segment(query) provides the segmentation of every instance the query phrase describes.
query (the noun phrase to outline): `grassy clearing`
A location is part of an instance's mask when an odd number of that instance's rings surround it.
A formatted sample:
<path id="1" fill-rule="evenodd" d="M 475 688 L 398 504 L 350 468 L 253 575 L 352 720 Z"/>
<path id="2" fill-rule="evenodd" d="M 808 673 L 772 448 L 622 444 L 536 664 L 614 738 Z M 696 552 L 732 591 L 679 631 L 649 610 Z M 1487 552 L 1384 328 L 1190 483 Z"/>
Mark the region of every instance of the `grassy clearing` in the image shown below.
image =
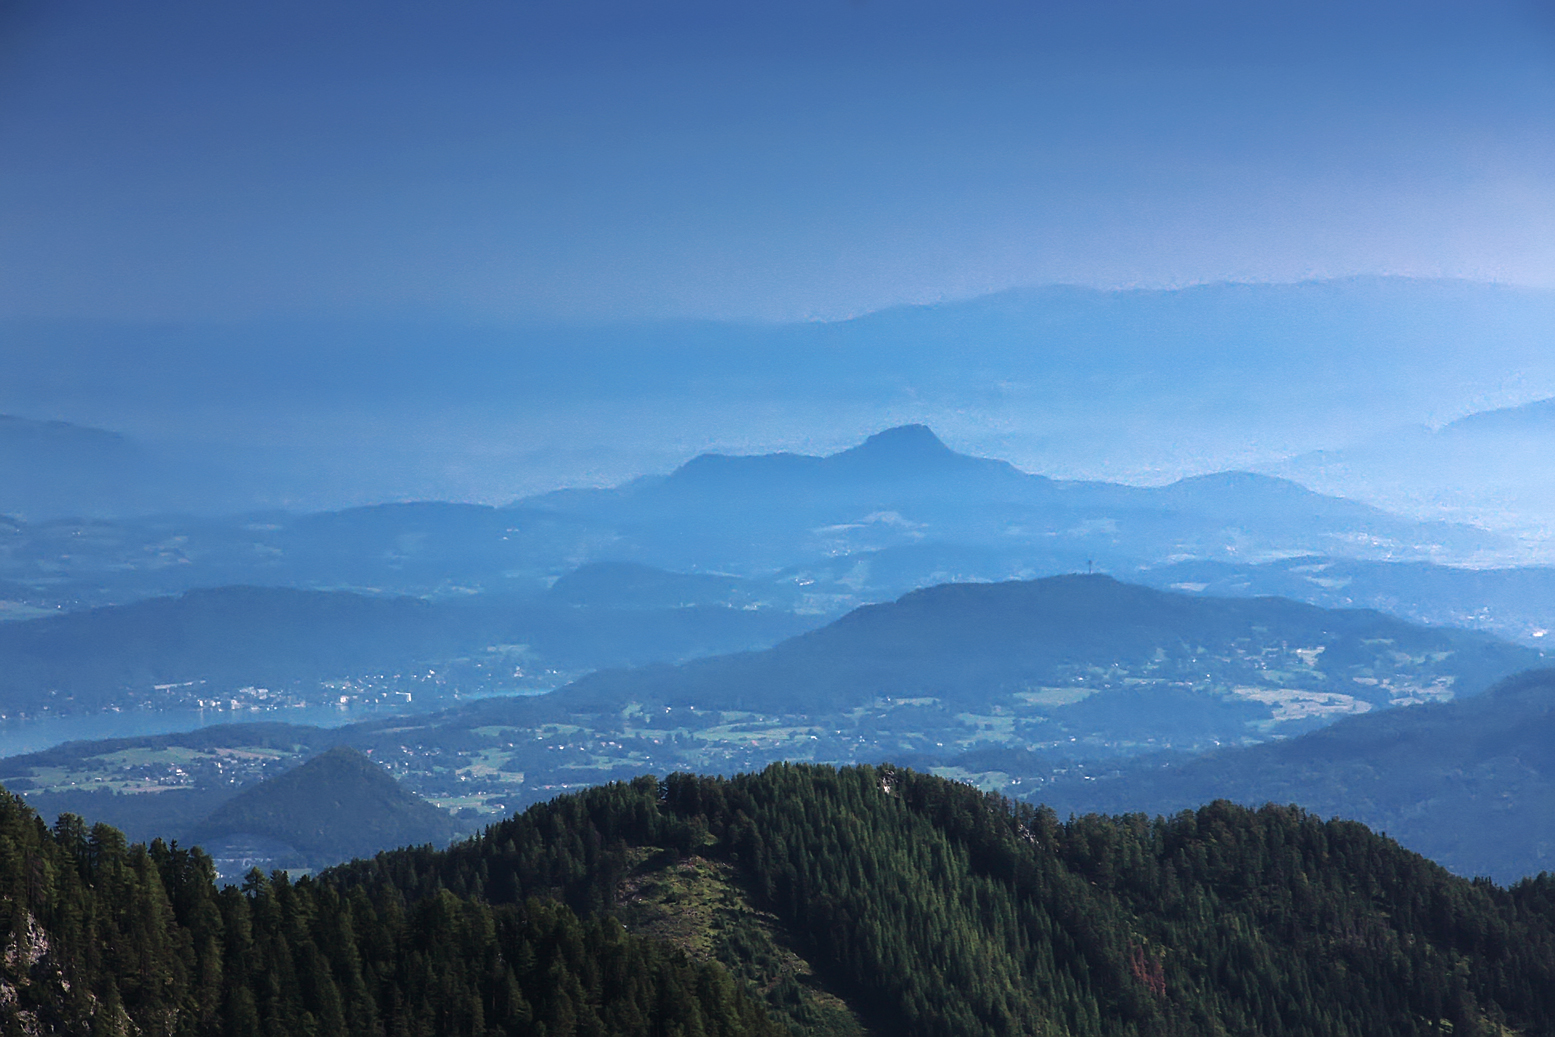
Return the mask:
<path id="1" fill-rule="evenodd" d="M 1013 697 L 1020 702 L 1032 706 L 1060 707 L 1077 703 L 1096 693 L 1098 689 L 1087 687 L 1042 687 L 1035 691 L 1017 692 Z M 1131 679 L 1144 682 L 1148 679 Z"/>
<path id="2" fill-rule="evenodd" d="M 775 1015 L 787 1021 L 795 1037 L 864 1037 L 868 1032 L 850 1008 L 826 986 L 775 916 L 755 906 L 731 865 L 695 856 L 680 858 L 671 853 L 642 849 L 634 850 L 634 866 L 619 890 L 618 915 L 628 930 L 672 944 L 694 958 L 719 961 L 761 993 Z"/>

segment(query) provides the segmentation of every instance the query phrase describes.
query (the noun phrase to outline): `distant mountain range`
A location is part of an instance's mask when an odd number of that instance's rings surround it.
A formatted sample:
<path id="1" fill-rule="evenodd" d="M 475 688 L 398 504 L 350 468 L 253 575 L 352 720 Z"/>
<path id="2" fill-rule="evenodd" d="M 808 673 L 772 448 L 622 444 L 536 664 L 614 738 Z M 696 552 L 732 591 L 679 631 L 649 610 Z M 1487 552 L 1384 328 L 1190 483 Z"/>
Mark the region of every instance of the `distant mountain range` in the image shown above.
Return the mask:
<path id="1" fill-rule="evenodd" d="M 559 491 L 502 508 L 442 503 L 395 504 L 302 516 L 270 514 L 223 519 L 170 518 L 109 522 L 9 523 L 0 580 L 24 591 L 17 603 L 34 608 L 111 604 L 198 587 L 251 584 L 457 597 L 483 593 L 538 595 L 552 582 L 583 565 L 606 562 L 768 581 L 754 601 L 826 613 L 948 579 L 1029 577 L 1095 568 L 1121 573 L 1183 559 L 1245 563 L 1297 555 L 1437 561 L 1493 558 L 1507 543 L 1471 527 L 1415 522 L 1266 476 L 1232 473 L 1195 478 L 1156 488 L 1055 480 L 1021 472 L 1004 462 L 955 453 L 924 426 L 901 426 L 835 455 L 700 456 L 667 476 L 642 478 L 613 489 Z"/>
<path id="2" fill-rule="evenodd" d="M 109 753 L 114 763 L 96 768 L 99 774 L 138 759 L 181 758 L 187 770 L 204 773 L 209 780 L 145 794 L 122 793 L 110 788 L 73 787 L 61 792 L 20 792 L 52 817 L 66 812 L 119 827 L 133 840 L 147 842 L 158 837 L 206 847 L 224 881 L 239 882 L 250 868 L 316 869 L 402 845 L 442 844 L 479 826 L 476 817 L 459 818 L 416 794 L 366 753 L 343 745 L 350 733 L 286 724 L 254 723 L 139 739 L 120 739 L 95 747 L 81 742 L 56 751 L 55 761 L 90 757 L 99 749 Z"/>
<path id="3" fill-rule="evenodd" d="M 1477 633 L 1420 627 L 1373 612 L 1325 610 L 1281 599 L 1225 599 L 1160 591 L 1084 575 L 1025 582 L 944 586 L 911 593 L 895 603 L 871 606 L 764 651 L 594 674 L 546 696 L 480 698 L 431 715 L 383 717 L 331 730 L 278 724 L 238 724 L 180 734 L 67 745 L 0 762 L 0 781 L 46 810 L 69 810 L 142 832 L 187 830 L 243 788 L 335 745 L 370 751 L 413 791 L 459 810 L 470 828 L 558 791 L 654 771 L 743 772 L 780 759 L 841 763 L 886 759 L 1037 799 L 1064 786 L 1063 775 L 1134 774 L 1127 761 L 1160 753 L 1273 740 L 1283 748 L 1307 743 L 1297 736 L 1350 716 L 1430 716 L 1429 701 L 1482 701 L 1481 690 L 1510 674 L 1546 663 L 1540 653 Z M 1521 843 L 1507 843 L 1506 869 L 1531 861 Z M 1125 795 L 1127 783 L 1085 781 Z M 1341 812 L 1364 815 L 1368 804 L 1355 802 Z M 1507 777 L 1493 771 L 1487 790 Z"/>
<path id="4" fill-rule="evenodd" d="M 1431 625 L 1481 629 L 1527 645 L 1540 646 L 1555 633 L 1555 569 L 1547 567 L 1473 568 L 1410 562 L 1378 562 L 1345 558 L 1300 556 L 1252 565 L 1208 560 L 1179 562 L 1135 571 L 1128 578 L 1159 588 L 1221 596 L 1280 596 L 1332 608 L 1368 608 Z"/>
<path id="5" fill-rule="evenodd" d="M 1325 610 L 1278 598 L 1222 599 L 1161 592 L 1093 575 L 1001 583 L 946 585 L 913 592 L 895 602 L 861 608 L 824 627 L 762 651 L 694 660 L 675 666 L 603 672 L 584 677 L 557 694 L 576 709 L 616 710 L 629 703 L 677 708 L 810 715 L 883 707 L 887 701 L 1007 718 L 1017 742 L 1134 741 L 1150 731 L 1188 745 L 1245 738 L 1256 728 L 1286 733 L 1342 715 L 1407 702 L 1474 694 L 1505 675 L 1538 664 L 1542 654 L 1474 633 L 1417 627 L 1374 612 Z M 931 724 L 921 715 L 915 725 L 925 732 L 948 732 L 946 717 Z M 896 728 L 912 729 L 916 722 L 894 717 Z"/>
<path id="6" fill-rule="evenodd" d="M 278 507 L 314 512 L 385 500 L 434 499 L 500 502 L 558 486 L 611 483 L 669 468 L 696 451 L 831 453 L 880 428 L 911 422 L 931 424 L 964 449 L 1063 477 L 1150 483 L 1209 470 L 1263 467 L 1284 457 L 1347 445 L 1404 425 L 1438 422 L 1488 407 L 1555 395 L 1555 293 L 1465 281 L 1373 277 L 1288 284 L 1210 284 L 1170 290 L 1096 290 L 1071 286 L 1019 289 L 967 300 L 902 307 L 845 320 L 773 326 L 709 322 L 661 322 L 590 327 L 461 325 L 453 321 L 347 322 L 259 321 L 183 326 L 9 322 L 0 327 L 0 411 L 57 417 L 124 430 L 152 430 L 180 451 L 180 500 L 219 497 L 218 512 Z M 212 490 L 211 468 L 228 473 Z"/>
<path id="7" fill-rule="evenodd" d="M 1411 523 L 1365 505 L 1315 494 L 1286 481 L 1241 472 L 1199 477 L 1156 488 L 1056 480 L 1021 472 L 1005 462 L 951 452 L 928 427 L 913 424 L 877 433 L 855 448 L 824 457 L 786 454 L 743 457 L 704 454 L 664 477 L 640 479 L 608 491 L 562 491 L 518 502 L 517 508 L 559 515 L 588 526 L 615 530 L 617 555 L 671 568 L 760 572 L 846 555 L 932 543 L 996 550 L 1011 564 L 1040 567 L 1100 561 L 1108 567 L 1158 562 L 1175 556 L 1237 558 L 1299 553 L 1342 553 L 1364 557 L 1466 557 L 1494 550 L 1496 538 L 1471 528 Z"/>
<path id="8" fill-rule="evenodd" d="M 354 683 L 350 693 L 410 692 L 433 701 L 462 687 L 468 692 L 547 688 L 581 672 L 769 645 L 816 622 L 788 611 L 677 603 L 653 608 L 578 607 L 576 590 L 589 584 L 587 573 L 574 577 L 557 597 L 520 601 L 492 598 L 466 603 L 267 587 L 222 587 L 55 616 L 0 624 L 0 714 L 77 713 L 106 709 L 187 707 L 202 703 L 221 709 L 239 688 L 263 687 L 270 697 L 243 696 L 242 709 L 331 699 L 342 692 L 320 687 L 326 681 Z"/>
<path id="9" fill-rule="evenodd" d="M 1168 814 L 1214 798 L 1247 803 L 1294 803 L 1323 815 L 1356 818 L 1464 875 L 1488 875 L 1505 882 L 1541 871 L 1555 871 L 1555 671 L 1545 669 L 1512 677 L 1483 695 L 1452 702 L 1347 718 L 1323 729 L 1289 740 L 1217 752 L 1193 760 L 1149 758 L 1077 779 L 1059 778 L 1030 795 L 1063 811 Z"/>
<path id="10" fill-rule="evenodd" d="M 415 697 L 553 686 L 589 671 L 766 647 L 854 607 L 936 583 L 1030 578 L 1097 568 L 1168 590 L 1240 595 L 1281 594 L 1332 606 L 1373 606 L 1421 621 L 1485 627 L 1537 646 L 1546 620 L 1540 601 L 1555 602 L 1555 569 L 1473 571 L 1429 562 L 1491 549 L 1486 536 L 1468 527 L 1416 523 L 1266 476 L 1224 472 L 1155 488 L 1054 480 L 952 451 L 923 425 L 881 431 L 854 448 L 832 455 L 701 456 L 671 473 L 606 490 L 565 490 L 503 508 L 435 503 L 387 505 L 306 516 L 268 515 L 225 520 L 12 524 L 0 568 L 13 614 L 36 616 L 62 604 L 74 611 L 0 625 L 0 713 L 63 712 L 223 701 L 236 688 L 264 688 L 278 696 L 243 708 L 293 702 L 292 689 L 359 677 L 423 674 Z"/>
<path id="11" fill-rule="evenodd" d="M 1324 490 L 1375 503 L 1402 514 L 1472 523 L 1525 537 L 1531 555 L 1545 549 L 1555 534 L 1555 475 L 1548 461 L 1555 449 L 1555 397 L 1517 406 L 1473 413 L 1436 429 L 1411 426 L 1380 433 L 1348 447 L 1307 453 L 1266 468 Z"/>
<path id="12" fill-rule="evenodd" d="M 59 421 L 38 421 L 0 413 L 0 514 L 44 519 L 62 514 L 132 514 L 156 506 L 156 487 L 149 485 L 154 462 L 141 447 L 118 433 Z"/>

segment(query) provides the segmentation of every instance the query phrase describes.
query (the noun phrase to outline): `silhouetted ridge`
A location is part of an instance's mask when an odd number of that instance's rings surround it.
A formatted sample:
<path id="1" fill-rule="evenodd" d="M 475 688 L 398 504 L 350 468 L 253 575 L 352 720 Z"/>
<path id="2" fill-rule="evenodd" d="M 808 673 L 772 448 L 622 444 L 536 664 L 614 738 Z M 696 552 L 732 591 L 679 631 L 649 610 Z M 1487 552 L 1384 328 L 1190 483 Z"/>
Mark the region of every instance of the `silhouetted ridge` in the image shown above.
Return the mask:
<path id="1" fill-rule="evenodd" d="M 1524 432 L 1547 429 L 1555 423 L 1555 398 L 1547 398 L 1517 406 L 1472 413 L 1448 424 L 1440 430 L 1444 433 Z"/>
<path id="2" fill-rule="evenodd" d="M 1312 514 L 1322 514 L 1336 520 L 1366 524 L 1389 521 L 1390 516 L 1379 508 L 1353 500 L 1320 494 L 1292 480 L 1256 473 L 1232 470 L 1184 478 L 1154 491 L 1162 504 L 1186 509 L 1208 516 L 1217 516 L 1241 522 L 1253 515 L 1289 509 L 1300 509 Z"/>
<path id="3" fill-rule="evenodd" d="M 113 431 L 55 420 L 47 421 L 36 421 L 9 414 L 0 414 L 0 447 L 28 446 L 37 447 L 63 446 L 119 449 L 128 448 L 130 444 L 123 435 Z"/>
<path id="4" fill-rule="evenodd" d="M 52 707 L 85 711 L 123 703 L 131 688 L 143 700 L 158 703 L 148 686 L 205 679 L 215 688 L 251 683 L 272 686 L 304 678 L 332 677 L 370 666 L 398 666 L 438 652 L 449 639 L 433 605 L 411 597 L 373 598 L 342 591 L 317 591 L 278 587 L 230 586 L 189 590 L 177 597 L 162 597 L 0 625 L 0 692 L 11 709 L 32 709 L 47 701 Z"/>
<path id="5" fill-rule="evenodd" d="M 1246 493 L 1250 492 L 1277 493 L 1293 496 L 1322 496 L 1294 481 L 1274 476 L 1239 470 L 1229 470 L 1184 478 L 1169 484 L 1167 488 L 1190 488 L 1229 493 Z"/>
<path id="6" fill-rule="evenodd" d="M 713 454 L 700 455 L 685 464 L 660 485 L 666 488 L 781 493 L 816 488 L 850 487 L 857 483 L 896 482 L 963 476 L 1001 479 L 1012 477 L 1035 484 L 1047 484 L 1046 478 L 1024 474 L 1005 461 L 961 454 L 946 446 L 927 425 L 911 424 L 876 432 L 859 445 L 831 455 L 817 456 L 783 452 L 756 456 Z"/>
<path id="7" fill-rule="evenodd" d="M 860 445 L 831 456 L 827 459 L 839 462 L 845 459 L 880 465 L 900 465 L 941 464 L 950 459 L 968 460 L 967 455 L 961 455 L 952 450 L 926 425 L 912 424 L 883 430 L 870 436 Z"/>

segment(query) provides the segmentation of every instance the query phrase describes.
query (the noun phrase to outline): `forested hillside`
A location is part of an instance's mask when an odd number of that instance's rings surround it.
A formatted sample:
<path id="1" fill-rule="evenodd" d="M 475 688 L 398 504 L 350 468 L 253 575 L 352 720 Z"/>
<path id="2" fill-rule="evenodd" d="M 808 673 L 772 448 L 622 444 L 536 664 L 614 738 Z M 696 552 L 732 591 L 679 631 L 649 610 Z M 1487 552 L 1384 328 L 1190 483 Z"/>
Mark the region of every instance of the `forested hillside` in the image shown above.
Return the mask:
<path id="1" fill-rule="evenodd" d="M 461 1037 L 595 1035 L 774 1037 L 780 1032 L 717 965 L 691 963 L 673 949 L 627 934 L 610 918 L 580 919 L 564 905 L 544 901 L 489 905 L 443 892 L 410 900 L 388 886 L 350 888 L 255 874 L 241 887 L 216 888 L 209 859 L 200 853 L 157 842 L 129 846 L 115 829 L 63 816 L 52 831 L 21 801 L 0 791 L 0 1034 L 144 1035 Z"/>
<path id="2" fill-rule="evenodd" d="M 1052 813 L 901 768 L 782 765 L 732 779 L 648 776 L 543 803 L 445 851 L 409 847 L 291 883 L 281 871 L 217 891 L 208 857 L 173 845 L 127 846 L 117 831 L 64 816 L 52 831 L 17 799 L 0 796 L 0 1032 L 231 1035 L 764 1035 L 959 1037 L 1034 1035 L 1533 1035 L 1555 1033 L 1555 880 L 1545 874 L 1508 888 L 1460 878 L 1353 822 L 1323 821 L 1292 807 L 1251 810 L 1221 801 L 1168 818 L 1090 816 L 1061 823 Z"/>
<path id="3" fill-rule="evenodd" d="M 224 874 L 242 875 L 252 864 L 245 860 L 232 870 L 219 846 L 231 847 L 256 837 L 286 846 L 292 853 L 280 850 L 265 867 L 318 868 L 356 857 L 370 856 L 382 848 L 427 843 L 442 846 L 474 826 L 461 826 L 454 817 L 406 789 L 380 765 L 349 747 L 335 747 L 288 771 L 253 784 L 222 804 L 187 834 L 187 841 L 207 848 Z"/>
<path id="4" fill-rule="evenodd" d="M 405 850 L 327 874 L 332 888 L 399 889 L 421 898 L 445 889 L 504 905 L 550 890 L 581 912 L 635 913 L 644 889 L 680 883 L 669 895 L 690 902 L 697 878 L 727 869 L 720 896 L 746 899 L 750 911 L 716 916 L 725 928 L 708 948 L 768 993 L 774 1008 L 814 1009 L 793 987 L 774 997 L 789 972 L 773 942 L 806 959 L 823 994 L 837 993 L 880 1033 L 950 1037 L 1026 1034 L 1308 1034 L 1549 1033 L 1555 1028 L 1555 882 L 1545 875 L 1508 889 L 1462 879 L 1355 823 L 1321 820 L 1294 808 L 1247 809 L 1220 802 L 1167 819 L 1086 817 L 1071 821 L 951 782 L 895 768 L 776 765 L 759 774 L 724 780 L 683 776 L 613 785 L 541 805 L 445 852 Z"/>
<path id="5" fill-rule="evenodd" d="M 891 718 L 899 734 L 893 750 L 938 748 L 969 713 L 1007 719 L 978 726 L 1017 731 L 1016 744 L 1058 747 L 1079 740 L 1098 753 L 1168 747 L 1200 748 L 1310 729 L 1347 714 L 1477 693 L 1504 676 L 1543 663 L 1543 653 L 1470 631 L 1422 627 L 1367 610 L 1328 610 L 1280 598 L 1218 598 L 1160 591 L 1098 575 L 1071 574 L 1035 580 L 941 585 L 909 593 L 894 602 L 862 607 L 825 626 L 759 651 L 696 659 L 679 665 L 596 672 L 573 683 L 561 695 L 581 711 L 616 712 L 629 703 L 711 710 L 822 715 L 857 709 L 878 714 L 907 704 L 914 713 Z"/>

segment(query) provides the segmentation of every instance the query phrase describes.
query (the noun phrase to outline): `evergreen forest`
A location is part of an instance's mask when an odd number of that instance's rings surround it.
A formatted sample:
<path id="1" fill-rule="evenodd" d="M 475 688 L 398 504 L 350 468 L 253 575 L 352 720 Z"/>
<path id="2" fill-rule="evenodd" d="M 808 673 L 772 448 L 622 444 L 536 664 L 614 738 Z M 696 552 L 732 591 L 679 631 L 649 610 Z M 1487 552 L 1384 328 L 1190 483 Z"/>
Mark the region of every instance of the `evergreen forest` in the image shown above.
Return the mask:
<path id="1" fill-rule="evenodd" d="M 159 842 L 131 846 L 113 829 L 64 816 L 52 829 L 16 798 L 0 800 L 0 920 L 7 926 L 0 1003 L 3 1032 L 254 1035 L 864 1034 L 945 1037 L 1024 1035 L 1490 1035 L 1555 1033 L 1555 878 L 1542 874 L 1508 887 L 1460 878 L 1361 825 L 1270 805 L 1256 811 L 1221 801 L 1175 815 L 1071 818 L 900 767 L 781 765 L 729 779 L 677 774 L 603 786 L 538 805 L 446 850 L 407 847 L 291 882 L 281 871 L 217 890 L 205 855 Z"/>
<path id="2" fill-rule="evenodd" d="M 628 935 L 616 921 L 601 915 L 585 920 L 555 900 L 494 904 L 444 891 L 409 898 L 394 888 L 289 879 L 281 870 L 218 889 L 209 857 L 161 842 L 128 845 L 118 830 L 63 814 L 52 830 L 16 797 L 0 793 L 0 918 L 6 941 L 0 964 L 0 1033 L 11 1035 L 278 1037 L 572 1037 L 777 1037 L 782 1032 L 717 964 L 691 962 L 672 947 Z"/>

